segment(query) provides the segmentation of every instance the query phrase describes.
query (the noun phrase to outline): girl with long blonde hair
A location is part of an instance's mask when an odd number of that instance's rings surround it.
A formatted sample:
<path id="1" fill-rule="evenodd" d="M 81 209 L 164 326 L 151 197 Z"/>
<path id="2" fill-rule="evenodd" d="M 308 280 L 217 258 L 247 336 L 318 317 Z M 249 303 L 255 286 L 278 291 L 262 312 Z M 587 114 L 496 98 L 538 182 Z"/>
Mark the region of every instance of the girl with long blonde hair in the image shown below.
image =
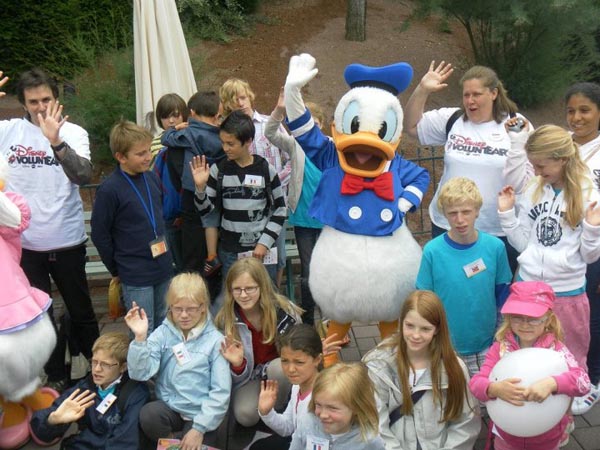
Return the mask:
<path id="1" fill-rule="evenodd" d="M 225 284 L 225 302 L 215 319 L 216 326 L 226 335 L 221 352 L 230 365 L 233 382 L 232 405 L 235 418 L 242 426 L 253 426 L 259 421 L 258 404 L 261 383 L 262 379 L 274 379 L 278 381 L 279 389 L 276 408 L 285 405 L 291 386 L 282 370 L 274 339 L 300 320 L 300 310 L 286 298 L 276 293 L 268 273 L 261 261 L 255 258 L 245 258 L 235 262 L 227 274 Z"/>

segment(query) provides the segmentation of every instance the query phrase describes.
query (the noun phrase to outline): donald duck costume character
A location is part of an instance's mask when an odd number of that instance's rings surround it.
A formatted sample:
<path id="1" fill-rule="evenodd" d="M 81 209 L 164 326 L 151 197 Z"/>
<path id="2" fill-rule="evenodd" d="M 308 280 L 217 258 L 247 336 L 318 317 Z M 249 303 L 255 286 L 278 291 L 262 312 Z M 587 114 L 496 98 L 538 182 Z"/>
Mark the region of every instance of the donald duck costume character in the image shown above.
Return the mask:
<path id="1" fill-rule="evenodd" d="M 355 64 L 346 67 L 345 78 L 351 89 L 341 98 L 336 108 L 332 128 L 332 140 L 328 139 L 315 124 L 303 101 L 300 90 L 317 74 L 316 61 L 311 55 L 303 54 L 291 58 L 285 89 L 286 111 L 290 130 L 309 158 L 323 173 L 309 213 L 325 225 L 314 249 L 311 261 L 309 285 L 316 302 L 325 316 L 332 318 L 327 335 L 345 336 L 353 320 L 378 321 L 382 338 L 396 332 L 401 306 L 407 295 L 413 291 L 421 257 L 421 249 L 405 224 L 405 213 L 417 209 L 429 184 L 429 175 L 426 170 L 400 157 L 396 151 L 401 138 L 403 114 L 397 95 L 408 86 L 412 77 L 412 67 L 404 62 L 376 68 Z M 326 357 L 325 366 L 332 365 L 337 361 L 337 353 Z"/>

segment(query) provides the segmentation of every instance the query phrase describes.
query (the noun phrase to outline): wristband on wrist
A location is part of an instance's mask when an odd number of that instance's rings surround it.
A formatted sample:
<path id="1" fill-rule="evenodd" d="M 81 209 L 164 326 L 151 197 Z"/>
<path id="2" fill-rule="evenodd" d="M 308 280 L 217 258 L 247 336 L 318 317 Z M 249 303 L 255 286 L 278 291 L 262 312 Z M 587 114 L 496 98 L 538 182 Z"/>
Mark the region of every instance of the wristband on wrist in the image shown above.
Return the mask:
<path id="1" fill-rule="evenodd" d="M 62 150 L 66 147 L 66 142 L 62 141 L 59 145 L 55 146 L 51 145 L 51 147 L 54 152 L 58 152 Z"/>

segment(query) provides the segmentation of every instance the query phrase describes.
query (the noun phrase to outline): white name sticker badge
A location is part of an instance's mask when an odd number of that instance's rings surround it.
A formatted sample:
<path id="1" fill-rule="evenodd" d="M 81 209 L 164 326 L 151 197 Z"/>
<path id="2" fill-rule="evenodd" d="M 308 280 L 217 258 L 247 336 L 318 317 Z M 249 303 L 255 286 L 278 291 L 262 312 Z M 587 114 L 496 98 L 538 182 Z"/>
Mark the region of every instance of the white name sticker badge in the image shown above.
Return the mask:
<path id="1" fill-rule="evenodd" d="M 328 439 L 309 435 L 307 437 L 306 450 L 329 450 L 330 443 Z"/>
<path id="2" fill-rule="evenodd" d="M 487 268 L 482 258 L 480 258 L 475 261 L 464 266 L 463 265 L 463 269 L 467 277 L 470 278 L 486 270 Z"/>
<path id="3" fill-rule="evenodd" d="M 118 398 L 113 394 L 111 393 L 106 396 L 103 400 L 96 408 L 97 411 L 101 414 L 105 414 L 106 412 L 115 401 Z"/>

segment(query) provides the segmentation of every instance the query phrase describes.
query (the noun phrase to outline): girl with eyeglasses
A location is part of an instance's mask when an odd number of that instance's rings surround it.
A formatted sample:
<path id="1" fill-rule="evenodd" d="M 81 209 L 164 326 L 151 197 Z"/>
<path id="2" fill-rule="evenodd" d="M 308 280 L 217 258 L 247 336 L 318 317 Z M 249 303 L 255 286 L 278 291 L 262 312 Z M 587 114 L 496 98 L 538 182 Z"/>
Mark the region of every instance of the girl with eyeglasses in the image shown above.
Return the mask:
<path id="1" fill-rule="evenodd" d="M 199 275 L 194 273 L 182 273 L 172 279 L 166 297 L 168 308 L 167 318 L 148 338 L 148 321 L 145 311 L 134 303 L 124 319 L 135 337 L 130 345 L 127 361 L 131 378 L 144 381 L 154 377 L 155 383 L 156 400 L 145 405 L 140 412 L 140 449 L 155 449 L 159 438 L 181 437 L 181 449 L 188 450 L 201 448 L 203 444 L 215 445 L 217 436 L 215 431 L 221 423 L 228 409 L 231 390 L 231 379 L 227 362 L 220 353 L 223 336 L 214 325 L 208 313 L 209 295 L 205 283 Z"/>
<path id="2" fill-rule="evenodd" d="M 536 281 L 523 281 L 512 284 L 510 294 L 501 310 L 504 320 L 496 334 L 494 343 L 488 352 L 480 372 L 471 379 L 469 387 L 476 398 L 483 402 L 498 398 L 517 406 L 523 406 L 525 401 L 542 402 L 552 394 L 562 394 L 574 397 L 583 395 L 589 391 L 589 379 L 584 369 L 579 366 L 571 353 L 562 341 L 563 335 L 560 322 L 553 311 L 556 297 L 551 287 L 547 283 Z M 490 381 L 489 376 L 493 368 L 504 355 L 517 350 L 532 347 L 552 349 L 563 356 L 568 368 L 567 372 L 541 379 L 526 387 L 521 386 L 519 378 L 510 378 L 496 382 Z M 572 416 L 566 413 L 559 423 L 547 432 L 537 436 L 524 438 L 510 435 L 496 425 L 493 431 L 497 434 L 494 446 L 496 450 L 534 449 L 555 450 L 568 443 L 568 433 L 574 428 Z"/>
<path id="3" fill-rule="evenodd" d="M 231 374 L 233 380 L 232 407 L 235 419 L 242 425 L 248 427 L 253 426 L 259 421 L 258 402 L 262 380 L 270 379 L 278 382 L 279 388 L 275 408 L 284 407 L 288 398 L 291 386 L 283 371 L 275 343 L 277 335 L 282 334 L 290 327 L 300 321 L 301 309 L 297 307 L 286 298 L 276 293 L 268 273 L 261 261 L 255 258 L 245 258 L 235 262 L 227 274 L 225 284 L 225 302 L 215 319 L 216 325 L 226 336 L 221 348 L 221 353 L 229 363 Z"/>

